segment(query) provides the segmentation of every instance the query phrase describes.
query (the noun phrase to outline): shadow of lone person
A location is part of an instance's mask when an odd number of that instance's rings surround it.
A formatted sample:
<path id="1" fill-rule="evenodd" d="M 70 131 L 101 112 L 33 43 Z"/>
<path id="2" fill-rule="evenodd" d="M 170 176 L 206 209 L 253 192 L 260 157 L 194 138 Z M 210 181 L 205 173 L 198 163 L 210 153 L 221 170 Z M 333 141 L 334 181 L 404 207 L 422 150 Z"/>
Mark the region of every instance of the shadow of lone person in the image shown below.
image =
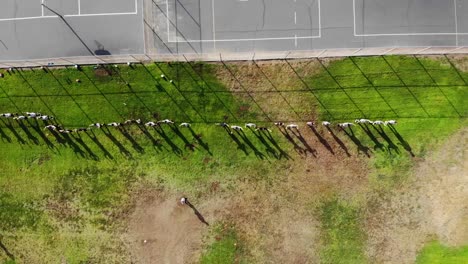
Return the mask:
<path id="1" fill-rule="evenodd" d="M 208 226 L 209 226 L 209 224 L 201 214 L 196 208 L 187 198 L 183 197 L 181 200 L 181 202 L 183 205 L 187 205 L 193 210 L 195 214 L 202 223 Z"/>

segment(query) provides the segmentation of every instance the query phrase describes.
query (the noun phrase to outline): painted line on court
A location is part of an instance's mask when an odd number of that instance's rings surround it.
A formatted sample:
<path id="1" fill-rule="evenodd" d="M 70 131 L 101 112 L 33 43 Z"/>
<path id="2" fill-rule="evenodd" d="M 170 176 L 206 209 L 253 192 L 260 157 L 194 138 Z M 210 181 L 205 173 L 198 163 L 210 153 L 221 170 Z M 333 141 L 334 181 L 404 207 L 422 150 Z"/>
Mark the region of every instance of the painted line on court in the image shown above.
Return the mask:
<path id="1" fill-rule="evenodd" d="M 138 14 L 138 0 L 135 0 L 135 11 L 130 12 L 112 13 L 95 13 L 81 14 L 81 8 L 79 4 L 78 9 L 78 14 L 64 15 L 62 16 L 65 17 L 82 17 L 103 16 L 111 16 L 116 15 L 114 16 L 127 15 L 134 15 Z M 41 5 L 41 16 L 29 17 L 6 18 L 0 19 L 0 22 L 5 21 L 30 20 L 45 18 L 58 18 L 58 16 L 54 15 L 44 15 L 44 7 L 45 6 Z M 41 0 L 41 3 L 44 4 L 45 0 Z M 80 3 L 80 0 L 78 0 L 78 3 Z"/>
<path id="2" fill-rule="evenodd" d="M 173 41 L 167 41 L 170 43 L 176 43 L 195 42 L 227 42 L 244 41 L 248 41 L 267 40 L 294 40 L 295 38 L 296 37 L 273 37 L 269 38 L 254 38 L 234 39 L 227 39 L 207 40 L 193 40 Z M 297 39 L 308 39 L 321 38 L 321 37 L 317 35 L 315 36 L 303 36 L 297 37 Z"/>
<path id="3" fill-rule="evenodd" d="M 216 52 L 216 38 L 215 33 L 216 35 L 215 18 L 215 11 L 214 0 L 212 0 L 212 18 L 213 24 L 212 28 L 213 32 L 213 45 Z"/>
<path id="4" fill-rule="evenodd" d="M 458 25 L 457 8 L 457 2 L 458 1 L 454 0 L 454 6 L 455 22 L 455 33 L 456 31 L 457 35 L 455 35 L 456 46 L 458 46 Z"/>

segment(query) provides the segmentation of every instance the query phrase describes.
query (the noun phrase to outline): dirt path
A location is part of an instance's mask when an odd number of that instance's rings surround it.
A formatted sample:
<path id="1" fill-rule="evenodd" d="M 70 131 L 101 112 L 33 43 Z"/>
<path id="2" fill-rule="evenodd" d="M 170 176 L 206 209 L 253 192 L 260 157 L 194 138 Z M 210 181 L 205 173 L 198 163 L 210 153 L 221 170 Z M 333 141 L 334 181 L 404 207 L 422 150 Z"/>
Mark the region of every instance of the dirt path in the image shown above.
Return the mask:
<path id="1" fill-rule="evenodd" d="M 136 209 L 130 222 L 129 231 L 129 238 L 130 246 L 133 250 L 133 258 L 136 263 L 171 263 L 171 264 L 195 262 L 198 258 L 194 253 L 200 251 L 203 233 L 207 229 L 207 225 L 201 222 L 195 213 L 193 209 L 186 205 L 181 205 L 179 202 L 180 197 L 174 197 L 164 198 L 153 195 L 137 203 Z M 212 214 L 202 212 L 206 205 L 195 205 L 203 215 L 207 222 L 210 222 Z"/>

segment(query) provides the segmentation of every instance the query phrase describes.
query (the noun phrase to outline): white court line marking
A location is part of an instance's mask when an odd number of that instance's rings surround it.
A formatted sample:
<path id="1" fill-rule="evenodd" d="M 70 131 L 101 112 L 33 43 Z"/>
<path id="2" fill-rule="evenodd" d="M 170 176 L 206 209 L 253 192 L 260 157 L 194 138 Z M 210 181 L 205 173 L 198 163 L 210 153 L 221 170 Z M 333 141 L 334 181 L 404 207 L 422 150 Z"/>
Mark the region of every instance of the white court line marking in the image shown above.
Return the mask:
<path id="1" fill-rule="evenodd" d="M 166 0 L 166 12 L 167 28 L 167 32 L 168 40 L 170 43 L 170 30 L 169 15 L 169 5 L 168 0 Z"/>
<path id="2" fill-rule="evenodd" d="M 294 23 L 297 24 L 297 13 L 295 10 L 294 15 Z"/>
<path id="3" fill-rule="evenodd" d="M 43 3 L 44 5 L 44 0 L 41 0 L 41 15 L 43 18 L 44 14 L 44 8 Z"/>
<path id="4" fill-rule="evenodd" d="M 78 0 L 78 13 L 80 16 L 81 12 L 81 0 Z"/>
<path id="5" fill-rule="evenodd" d="M 131 13 L 103 13 L 89 14 L 85 14 L 77 15 L 79 14 L 71 15 L 65 15 L 62 17 L 82 17 L 101 16 L 110 16 L 129 15 L 134 15 L 138 14 L 133 12 Z M 27 20 L 39 19 L 44 18 L 58 18 L 58 16 L 54 15 L 50 16 L 46 16 L 28 17 L 14 18 L 0 19 L 0 22 L 7 21 Z"/>
<path id="6" fill-rule="evenodd" d="M 456 0 L 454 0 L 454 5 L 455 21 L 455 31 L 457 34 L 455 36 L 456 42 L 456 46 L 458 46 L 458 24 L 457 9 L 457 4 Z"/>
<path id="7" fill-rule="evenodd" d="M 212 14 L 213 28 L 212 26 L 213 34 L 213 43 L 215 51 L 216 51 L 216 39 L 215 35 L 216 31 L 215 24 L 215 13 L 214 0 L 212 0 Z"/>
<path id="8" fill-rule="evenodd" d="M 322 29 L 321 22 L 321 0 L 318 0 L 318 18 L 319 22 L 318 20 L 319 26 L 319 33 L 318 37 L 321 38 Z"/>
<path id="9" fill-rule="evenodd" d="M 170 36 L 169 27 L 169 23 L 170 23 L 168 7 L 169 5 L 168 0 L 166 0 L 166 15 L 168 34 L 167 32 L 168 38 L 167 43 L 189 43 L 212 42 L 224 42 L 247 41 L 253 41 L 260 40 L 258 41 L 275 40 L 292 40 L 296 38 L 296 37 L 282 37 L 260 38 L 252 38 L 230 39 L 215 39 L 209 40 L 179 40 L 175 39 L 171 40 Z M 298 39 L 310 39 L 321 38 L 322 29 L 321 22 L 321 5 L 320 7 L 321 0 L 317 0 L 318 4 L 317 6 L 318 10 L 318 27 L 319 25 L 318 31 L 319 31 L 318 35 L 297 37 Z M 213 25 L 215 25 L 214 13 L 213 14 Z M 212 12 L 214 12 L 214 5 L 213 3 L 213 8 Z"/>
<path id="10" fill-rule="evenodd" d="M 63 17 L 81 17 L 102 16 L 107 16 L 130 15 L 134 15 L 138 14 L 138 9 L 134 9 L 136 10 L 132 12 L 112 13 L 97 13 L 81 14 L 63 15 Z M 32 17 L 28 17 L 8 18 L 0 19 L 0 22 L 5 21 L 30 20 L 34 19 L 49 18 L 58 18 L 58 16 L 54 15 L 45 16 L 43 13 L 44 13 L 43 5 L 42 7 L 42 15 L 40 16 Z M 138 0 L 135 0 L 135 7 L 138 8 L 138 3 L 137 5 Z M 44 1 L 46 0 L 41 0 L 42 3 L 46 2 Z"/>
<path id="11" fill-rule="evenodd" d="M 296 38 L 294 37 L 273 37 L 271 38 L 254 38 L 234 39 L 218 39 L 214 41 L 217 42 L 227 42 L 244 41 L 248 41 L 267 40 L 291 40 Z M 193 42 L 212 42 L 215 40 L 185 40 L 183 41 L 167 41 L 170 43 L 175 43 L 180 42 L 178 43 Z M 320 36 L 299 36 L 301 37 L 297 37 L 297 39 L 307 39 L 320 38 Z"/>
<path id="12" fill-rule="evenodd" d="M 296 33 L 294 39 L 295 43 L 295 47 L 297 47 L 297 37 Z"/>
<path id="13" fill-rule="evenodd" d="M 456 35 L 454 36 L 463 35 L 468 35 L 468 33 L 458 33 L 458 31 L 454 33 L 443 32 L 441 33 L 397 33 L 367 34 L 357 34 L 356 31 L 356 21 L 355 0 L 353 0 L 353 18 L 354 36 L 361 37 L 368 37 L 389 36 L 430 36 L 439 35 L 443 36 L 448 35 Z"/>

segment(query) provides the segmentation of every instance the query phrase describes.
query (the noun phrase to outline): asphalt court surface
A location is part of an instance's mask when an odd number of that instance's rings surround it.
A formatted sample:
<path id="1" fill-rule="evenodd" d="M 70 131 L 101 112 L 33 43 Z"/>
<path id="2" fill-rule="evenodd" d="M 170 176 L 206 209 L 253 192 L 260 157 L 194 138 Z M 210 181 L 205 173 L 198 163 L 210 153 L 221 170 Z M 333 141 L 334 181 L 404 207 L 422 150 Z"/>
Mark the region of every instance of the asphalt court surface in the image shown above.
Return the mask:
<path id="1" fill-rule="evenodd" d="M 92 53 L 99 55 L 144 54 L 143 12 L 142 0 L 10 0 L 3 0 L 0 10 L 0 54 L 0 60 L 22 60 L 26 59 L 83 56 L 88 56 Z M 62 19 L 54 13 L 61 15 Z"/>
<path id="2" fill-rule="evenodd" d="M 456 28 L 455 1 L 446 0 L 442 1 L 414 0 L 410 1 L 406 0 L 375 0 L 371 1 L 367 0 L 355 0 L 356 24 L 356 34 L 360 35 L 377 34 L 420 34 L 443 33 L 456 33 Z"/>
<path id="3" fill-rule="evenodd" d="M 348 48 L 387 47 L 468 46 L 468 0 L 348 0 L 232 0 L 152 0 L 154 23 L 151 28 L 154 32 L 154 45 L 157 53 L 212 53 L 281 51 Z"/>
<path id="4" fill-rule="evenodd" d="M 238 1 L 190 0 L 166 0 L 165 5 L 167 14 L 168 42 L 205 42 L 268 39 L 279 39 L 312 38 L 320 36 L 320 0 L 296 0 L 284 1 L 272 0 L 254 1 L 250 0 Z"/>
<path id="5" fill-rule="evenodd" d="M 0 11 L 0 60 L 16 60 L 76 56 L 89 56 L 90 52 L 101 55 L 142 54 L 227 53 L 335 49 L 346 49 L 384 47 L 457 47 L 468 46 L 468 0 L 2 0 Z M 62 15 L 67 24 L 46 8 L 41 6 L 42 1 L 49 8 Z"/>

